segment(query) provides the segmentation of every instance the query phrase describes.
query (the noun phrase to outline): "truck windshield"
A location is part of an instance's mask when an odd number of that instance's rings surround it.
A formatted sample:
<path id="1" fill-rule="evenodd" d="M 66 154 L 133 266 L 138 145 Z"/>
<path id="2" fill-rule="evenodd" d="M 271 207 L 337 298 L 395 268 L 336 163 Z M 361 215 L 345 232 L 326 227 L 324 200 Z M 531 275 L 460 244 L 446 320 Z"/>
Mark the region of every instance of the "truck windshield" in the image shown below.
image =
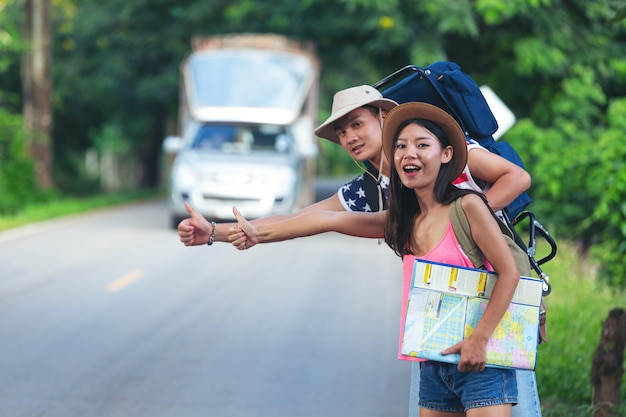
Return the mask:
<path id="1" fill-rule="evenodd" d="M 200 127 L 191 145 L 192 149 L 215 151 L 225 153 L 240 153 L 245 154 L 256 152 L 287 153 L 290 148 L 290 141 L 284 127 L 271 125 L 249 126 L 239 126 L 223 124 L 205 124 Z"/>
<path id="2" fill-rule="evenodd" d="M 197 103 L 198 107 L 231 107 L 272 108 L 299 111 L 302 105 L 301 101 L 310 87 L 309 83 L 315 69 L 309 60 L 304 57 L 277 51 L 251 50 L 234 50 L 212 51 L 205 53 L 197 53 L 192 56 L 189 63 L 193 78 Z"/>

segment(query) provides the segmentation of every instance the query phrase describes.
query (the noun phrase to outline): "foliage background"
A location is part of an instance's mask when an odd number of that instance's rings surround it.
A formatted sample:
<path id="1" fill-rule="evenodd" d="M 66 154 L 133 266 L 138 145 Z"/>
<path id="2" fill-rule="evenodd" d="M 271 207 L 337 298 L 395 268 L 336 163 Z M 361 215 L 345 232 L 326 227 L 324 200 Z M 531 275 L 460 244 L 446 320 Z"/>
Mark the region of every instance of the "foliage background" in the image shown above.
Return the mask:
<path id="1" fill-rule="evenodd" d="M 158 188 L 163 181 L 161 145 L 163 138 L 174 129 L 177 114 L 179 65 L 189 51 L 190 36 L 248 32 L 283 34 L 298 40 L 314 41 L 321 64 L 320 121 L 327 117 L 334 91 L 360 84 L 371 84 L 407 64 L 427 65 L 438 60 L 455 61 L 481 85 L 488 84 L 515 113 L 519 122 L 503 137 L 519 152 L 533 178 L 531 209 L 556 238 L 572 241 L 578 257 L 598 262 L 603 283 L 622 289 L 626 281 L 626 29 L 624 0 L 446 0 L 426 2 L 407 0 L 217 0 L 132 0 L 51 0 L 53 8 L 53 85 L 54 125 L 53 140 L 55 193 L 66 195 L 82 195 L 101 191 L 99 179 L 90 172 L 86 156 L 90 150 L 132 157 L 136 162 L 137 188 Z M 22 0 L 0 0 L 0 215 L 13 213 L 24 204 L 46 200 L 49 196 L 37 190 L 19 128 L 21 108 L 20 71 L 21 54 L 28 46 L 21 41 Z M 357 169 L 336 146 L 322 142 L 318 168 L 322 175 L 345 175 Z"/>

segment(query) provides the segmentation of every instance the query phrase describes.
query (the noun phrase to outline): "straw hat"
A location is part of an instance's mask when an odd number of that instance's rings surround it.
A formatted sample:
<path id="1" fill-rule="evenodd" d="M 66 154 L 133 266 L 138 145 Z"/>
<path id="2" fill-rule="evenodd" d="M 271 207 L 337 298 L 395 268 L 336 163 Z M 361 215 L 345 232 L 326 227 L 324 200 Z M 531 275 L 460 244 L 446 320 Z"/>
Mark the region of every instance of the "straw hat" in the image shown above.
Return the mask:
<path id="1" fill-rule="evenodd" d="M 453 179 L 458 177 L 466 166 L 468 153 L 465 135 L 457 122 L 450 114 L 436 106 L 427 103 L 419 102 L 409 102 L 398 106 L 389 111 L 383 125 L 383 148 L 386 156 L 390 163 L 393 153 L 393 146 L 394 136 L 400 124 L 409 119 L 423 119 L 431 121 L 437 124 L 445 133 L 456 156 L 454 160 Z"/>
<path id="2" fill-rule="evenodd" d="M 381 93 L 376 89 L 367 85 L 363 85 L 339 91 L 334 95 L 331 114 L 328 119 L 315 129 L 315 134 L 319 137 L 324 138 L 339 144 L 339 139 L 333 125 L 337 120 L 356 109 L 366 105 L 371 105 L 382 109 L 388 111 L 397 106 L 396 102 L 389 99 L 383 98 Z"/>

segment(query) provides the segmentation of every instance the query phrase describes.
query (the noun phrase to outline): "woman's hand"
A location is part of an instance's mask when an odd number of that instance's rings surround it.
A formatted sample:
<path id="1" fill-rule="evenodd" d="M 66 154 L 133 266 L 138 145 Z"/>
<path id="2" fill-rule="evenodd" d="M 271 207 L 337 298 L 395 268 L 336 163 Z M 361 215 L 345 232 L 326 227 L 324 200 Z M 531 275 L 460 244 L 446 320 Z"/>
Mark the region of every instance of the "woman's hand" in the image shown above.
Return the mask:
<path id="1" fill-rule="evenodd" d="M 486 361 L 486 340 L 484 343 L 480 341 L 478 337 L 472 337 L 475 335 L 472 335 L 456 345 L 455 345 L 442 351 L 443 356 L 444 355 L 455 353 L 462 355 L 457 368 L 461 372 L 473 372 L 482 371 L 485 369 Z"/>
<path id="2" fill-rule="evenodd" d="M 228 231 L 228 236 L 229 240 L 233 246 L 240 250 L 249 249 L 259 243 L 258 234 L 256 227 L 246 220 L 236 207 L 233 207 L 233 213 L 237 220 L 237 226 L 230 227 Z"/>

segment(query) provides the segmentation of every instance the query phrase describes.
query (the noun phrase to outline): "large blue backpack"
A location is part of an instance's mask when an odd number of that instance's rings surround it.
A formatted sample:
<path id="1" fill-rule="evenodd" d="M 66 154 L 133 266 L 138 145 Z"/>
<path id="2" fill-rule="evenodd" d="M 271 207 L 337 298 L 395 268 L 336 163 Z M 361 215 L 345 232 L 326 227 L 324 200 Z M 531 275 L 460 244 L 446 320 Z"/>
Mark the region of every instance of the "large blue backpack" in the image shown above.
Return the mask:
<path id="1" fill-rule="evenodd" d="M 426 102 L 442 108 L 453 116 L 464 130 L 466 136 L 476 141 L 485 148 L 524 168 L 524 164 L 515 150 L 507 142 L 494 140 L 493 134 L 498 130 L 498 124 L 485 98 L 476 82 L 467 74 L 462 71 L 457 63 L 441 61 L 422 68 L 414 65 L 407 66 L 391 74 L 374 85 L 381 92 L 384 97 L 392 99 L 401 104 L 408 102 Z M 530 204 L 531 200 L 527 193 L 521 193 L 506 209 L 506 214 L 510 219 L 514 219 Z"/>

